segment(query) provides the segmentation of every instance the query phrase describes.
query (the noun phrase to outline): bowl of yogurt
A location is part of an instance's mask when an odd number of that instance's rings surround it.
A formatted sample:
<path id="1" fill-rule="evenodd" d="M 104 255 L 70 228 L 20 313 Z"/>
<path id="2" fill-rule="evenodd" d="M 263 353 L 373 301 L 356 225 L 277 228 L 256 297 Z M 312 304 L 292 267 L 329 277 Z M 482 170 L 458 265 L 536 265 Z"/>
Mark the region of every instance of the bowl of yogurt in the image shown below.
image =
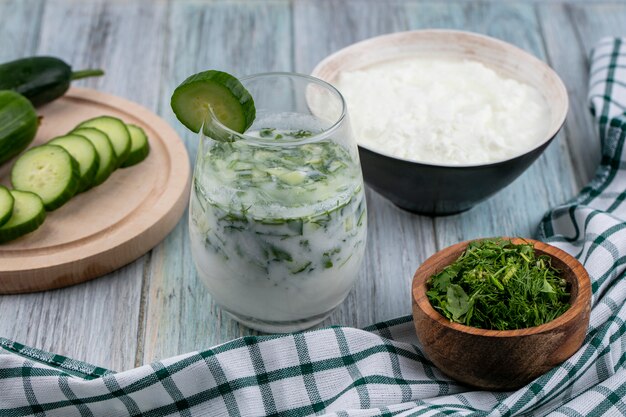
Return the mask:
<path id="1" fill-rule="evenodd" d="M 558 75 L 545 63 L 519 48 L 497 39 L 473 33 L 449 30 L 418 30 L 379 36 L 349 46 L 329 56 L 316 66 L 312 75 L 335 85 L 346 99 L 356 140 L 358 144 L 364 177 L 369 186 L 401 208 L 420 214 L 443 215 L 458 213 L 467 210 L 506 187 L 531 165 L 554 138 L 564 123 L 568 108 L 567 90 Z"/>

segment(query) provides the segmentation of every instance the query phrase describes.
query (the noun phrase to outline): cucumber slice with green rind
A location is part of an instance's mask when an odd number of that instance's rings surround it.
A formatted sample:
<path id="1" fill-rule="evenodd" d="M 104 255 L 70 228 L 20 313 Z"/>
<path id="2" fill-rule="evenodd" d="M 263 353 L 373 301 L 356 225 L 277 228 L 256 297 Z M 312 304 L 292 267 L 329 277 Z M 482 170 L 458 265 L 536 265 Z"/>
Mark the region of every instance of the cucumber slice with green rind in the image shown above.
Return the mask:
<path id="1" fill-rule="evenodd" d="M 5 187 L 0 185 L 0 226 L 6 223 L 11 217 L 14 205 L 14 199 L 12 195 L 9 190 Z"/>
<path id="2" fill-rule="evenodd" d="M 150 149 L 147 135 L 143 129 L 135 125 L 126 124 L 131 136 L 131 150 L 127 158 L 121 166 L 124 168 L 132 166 L 144 160 L 148 156 Z"/>
<path id="3" fill-rule="evenodd" d="M 255 118 L 256 114 L 253 98 L 243 86 L 238 79 L 229 74 L 214 70 L 210 70 L 190 76 L 175 89 L 171 99 L 171 106 L 178 120 L 193 132 L 198 132 L 208 114 L 209 106 L 219 121 L 228 128 L 237 132 L 242 133 L 251 126 Z"/>
<path id="4" fill-rule="evenodd" d="M 74 158 L 63 148 L 56 145 L 46 144 L 29 149 L 17 159 L 12 168 L 11 175 L 11 183 L 16 190 L 33 192 L 42 199 L 45 209 L 51 211 L 60 207 L 72 197 L 78 189 L 80 181 L 80 176 L 78 164 Z"/>
<path id="5" fill-rule="evenodd" d="M 46 215 L 44 205 L 40 197 L 34 193 L 25 191 L 15 190 L 9 191 L 14 199 L 13 213 L 9 220 L 4 225 L 0 226 L 0 243 L 8 242 L 22 236 L 35 230 L 44 222 Z"/>
<path id="6" fill-rule="evenodd" d="M 115 153 L 112 145 L 107 135 L 103 132 L 95 128 L 80 128 L 71 132 L 72 135 L 77 135 L 82 136 L 89 140 L 94 146 L 98 155 L 99 163 L 98 169 L 90 187 L 93 187 L 102 183 L 108 178 L 115 169 L 116 165 Z"/>
<path id="7" fill-rule="evenodd" d="M 116 168 L 120 166 L 125 160 L 130 152 L 131 146 L 131 141 L 130 134 L 124 122 L 117 118 L 110 116 L 100 116 L 95 118 L 87 120 L 79 124 L 75 129 L 86 127 L 96 128 L 107 134 L 115 152 L 116 160 Z"/>
<path id="8" fill-rule="evenodd" d="M 89 140 L 82 136 L 69 134 L 68 135 L 55 138 L 48 142 L 50 144 L 61 146 L 76 160 L 79 166 L 80 178 L 79 192 L 83 191 L 91 187 L 98 169 L 99 164 L 98 155 L 94 146 Z"/>

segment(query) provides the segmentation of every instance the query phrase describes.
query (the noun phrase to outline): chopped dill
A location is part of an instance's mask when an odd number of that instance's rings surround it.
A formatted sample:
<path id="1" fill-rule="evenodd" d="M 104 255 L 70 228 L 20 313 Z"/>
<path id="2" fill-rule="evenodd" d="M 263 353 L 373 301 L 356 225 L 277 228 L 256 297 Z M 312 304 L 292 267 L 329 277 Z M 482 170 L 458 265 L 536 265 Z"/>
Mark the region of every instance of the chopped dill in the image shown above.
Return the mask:
<path id="1" fill-rule="evenodd" d="M 503 239 L 485 239 L 470 243 L 467 249 L 457 260 L 429 279 L 427 295 L 432 306 L 451 321 L 478 328 L 498 330 L 512 330 L 536 326 L 549 322 L 564 313 L 569 307 L 569 296 L 566 279 L 562 278 L 560 271 L 553 267 L 549 256 L 536 254 L 532 243 L 515 244 Z"/>

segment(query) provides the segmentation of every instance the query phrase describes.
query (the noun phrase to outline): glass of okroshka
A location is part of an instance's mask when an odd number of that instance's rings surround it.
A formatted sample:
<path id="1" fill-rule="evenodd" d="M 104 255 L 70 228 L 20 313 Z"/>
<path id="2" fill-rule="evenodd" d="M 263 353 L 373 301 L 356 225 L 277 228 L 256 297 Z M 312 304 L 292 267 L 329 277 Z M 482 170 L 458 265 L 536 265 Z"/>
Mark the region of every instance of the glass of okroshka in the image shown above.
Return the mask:
<path id="1" fill-rule="evenodd" d="M 217 303 L 237 320 L 251 328 L 270 333 L 297 331 L 319 323 L 344 300 L 358 276 L 366 244 L 366 205 L 363 182 L 356 143 L 352 136 L 344 99 L 333 86 L 313 77 L 290 73 L 268 73 L 241 78 L 240 82 L 254 100 L 254 121 L 244 133 L 238 133 L 221 123 L 220 108 L 209 106 L 201 132 L 191 194 L 189 223 L 192 253 L 200 277 Z"/>

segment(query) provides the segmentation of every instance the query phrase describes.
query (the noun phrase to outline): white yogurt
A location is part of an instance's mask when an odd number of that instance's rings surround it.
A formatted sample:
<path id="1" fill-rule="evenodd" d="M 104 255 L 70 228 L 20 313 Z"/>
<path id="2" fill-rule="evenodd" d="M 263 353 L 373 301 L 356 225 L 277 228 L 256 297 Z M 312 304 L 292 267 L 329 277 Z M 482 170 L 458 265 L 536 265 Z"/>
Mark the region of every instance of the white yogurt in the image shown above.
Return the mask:
<path id="1" fill-rule="evenodd" d="M 360 70 L 342 72 L 336 85 L 347 101 L 357 142 L 371 149 L 404 159 L 433 164 L 455 165 L 488 163 L 507 159 L 533 148 L 546 138 L 550 124 L 549 108 L 542 94 L 531 86 L 501 76 L 491 69 L 478 62 L 411 58 L 383 63 Z"/>

